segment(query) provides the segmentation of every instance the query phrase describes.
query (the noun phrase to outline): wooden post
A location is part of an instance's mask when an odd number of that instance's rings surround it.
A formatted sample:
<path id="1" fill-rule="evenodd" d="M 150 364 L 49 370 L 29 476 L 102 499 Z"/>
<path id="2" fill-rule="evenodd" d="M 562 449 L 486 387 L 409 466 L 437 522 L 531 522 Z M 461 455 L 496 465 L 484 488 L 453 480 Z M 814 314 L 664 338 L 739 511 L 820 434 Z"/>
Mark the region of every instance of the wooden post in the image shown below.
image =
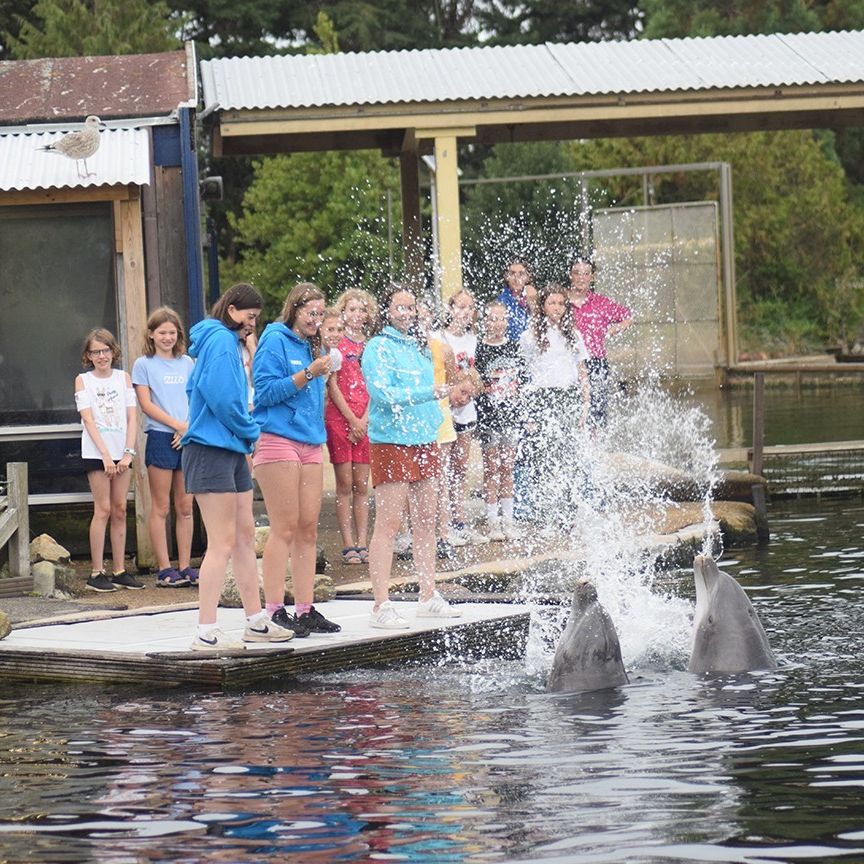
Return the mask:
<path id="1" fill-rule="evenodd" d="M 753 427 L 751 473 L 761 476 L 763 468 L 764 428 L 764 373 L 758 371 L 754 376 Z"/>
<path id="2" fill-rule="evenodd" d="M 412 130 L 407 130 L 400 156 L 400 181 L 402 212 L 402 235 L 406 281 L 415 288 L 422 286 L 424 265 L 424 253 L 421 220 L 419 176 L 419 159 L 415 137 Z"/>
<path id="3" fill-rule="evenodd" d="M 131 369 L 131 363 L 139 354 L 146 328 L 147 315 L 146 290 L 141 202 L 139 197 L 135 196 L 131 200 L 115 202 L 115 219 L 119 253 L 122 257 L 123 295 L 121 308 L 125 308 L 126 366 Z M 144 461 L 145 438 L 139 414 L 139 422 L 136 449 L 139 455 L 133 460 L 135 507 L 136 544 L 136 565 L 147 569 L 156 563 L 147 525 L 147 517 L 151 504 L 148 478 Z"/>
<path id="4" fill-rule="evenodd" d="M 9 568 L 11 578 L 24 578 L 30 576 L 28 481 L 27 463 L 14 462 L 6 464 L 6 471 L 8 487 L 8 510 L 13 519 L 14 530 L 9 539 Z"/>

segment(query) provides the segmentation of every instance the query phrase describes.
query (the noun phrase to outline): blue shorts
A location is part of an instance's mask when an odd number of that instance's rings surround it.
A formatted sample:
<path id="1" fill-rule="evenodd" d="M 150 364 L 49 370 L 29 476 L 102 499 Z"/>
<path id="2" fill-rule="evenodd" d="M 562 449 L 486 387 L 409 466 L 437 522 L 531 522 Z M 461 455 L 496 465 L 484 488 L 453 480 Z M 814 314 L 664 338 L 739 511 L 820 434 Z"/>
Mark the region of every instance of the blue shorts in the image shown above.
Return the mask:
<path id="1" fill-rule="evenodd" d="M 241 493 L 250 491 L 254 488 L 246 454 L 221 448 L 208 446 L 193 442 L 184 446 L 182 452 L 182 467 L 186 492 L 192 494 L 221 493 Z"/>
<path id="2" fill-rule="evenodd" d="M 146 434 L 145 463 L 147 467 L 154 467 L 173 471 L 181 469 L 182 450 L 175 450 L 171 445 L 173 438 L 173 433 L 157 430 L 148 430 Z"/>

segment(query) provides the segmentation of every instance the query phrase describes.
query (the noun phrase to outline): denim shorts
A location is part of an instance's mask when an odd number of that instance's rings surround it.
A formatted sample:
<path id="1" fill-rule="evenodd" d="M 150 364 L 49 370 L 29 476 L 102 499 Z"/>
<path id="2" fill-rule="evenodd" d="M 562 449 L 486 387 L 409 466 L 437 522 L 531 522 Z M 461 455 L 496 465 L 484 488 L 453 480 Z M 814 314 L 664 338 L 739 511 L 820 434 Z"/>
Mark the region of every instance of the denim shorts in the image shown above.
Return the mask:
<path id="1" fill-rule="evenodd" d="M 145 463 L 147 467 L 154 467 L 173 471 L 181 469 L 181 460 L 182 450 L 175 450 L 171 445 L 173 438 L 173 433 L 157 430 L 148 430 L 146 434 Z"/>
<path id="2" fill-rule="evenodd" d="M 182 467 L 186 492 L 192 494 L 221 493 L 241 493 L 253 490 L 253 483 L 246 455 L 235 451 L 194 443 L 186 444 L 182 451 Z"/>

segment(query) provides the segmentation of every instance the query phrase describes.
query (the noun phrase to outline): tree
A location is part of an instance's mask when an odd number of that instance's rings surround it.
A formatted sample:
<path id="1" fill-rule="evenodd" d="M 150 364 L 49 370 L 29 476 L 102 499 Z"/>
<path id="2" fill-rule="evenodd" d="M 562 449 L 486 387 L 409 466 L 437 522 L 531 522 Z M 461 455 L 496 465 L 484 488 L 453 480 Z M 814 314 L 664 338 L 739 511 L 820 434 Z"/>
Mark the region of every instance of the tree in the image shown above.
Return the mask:
<path id="1" fill-rule="evenodd" d="M 489 41 L 495 44 L 541 44 L 546 41 L 561 42 L 579 42 L 634 38 L 642 16 L 639 2 L 635 0 L 491 0 L 476 11 L 477 18 L 482 30 L 492 34 Z"/>
<path id="2" fill-rule="evenodd" d="M 31 59 L 45 57 L 83 56 L 156 52 L 177 49 L 181 44 L 175 35 L 168 8 L 162 0 L 152 3 L 147 0 L 38 0 L 32 8 L 30 19 L 20 18 L 20 30 L 17 36 L 6 33 L 10 55 L 15 59 Z"/>
<path id="3" fill-rule="evenodd" d="M 390 277 L 387 194 L 390 190 L 394 204 L 398 201 L 398 170 L 394 163 L 370 151 L 354 153 L 335 152 L 286 154 L 254 161 L 254 179 L 244 197 L 242 216 L 230 220 L 236 232 L 238 261 L 222 265 L 228 279 L 252 281 L 265 297 L 267 314 L 276 315 L 288 289 L 298 280 L 316 281 L 332 297 L 348 287 L 377 287 Z M 401 218 L 397 206 L 391 217 L 396 237 Z M 397 256 L 393 267 L 402 265 Z"/>

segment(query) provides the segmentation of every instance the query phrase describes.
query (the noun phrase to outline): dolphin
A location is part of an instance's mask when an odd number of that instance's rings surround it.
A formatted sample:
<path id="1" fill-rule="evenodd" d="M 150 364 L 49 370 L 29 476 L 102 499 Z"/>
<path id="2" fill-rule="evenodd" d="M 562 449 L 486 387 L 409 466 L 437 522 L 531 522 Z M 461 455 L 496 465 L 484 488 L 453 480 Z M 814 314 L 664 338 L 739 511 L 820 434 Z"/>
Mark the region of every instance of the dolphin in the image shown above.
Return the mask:
<path id="1" fill-rule="evenodd" d="M 741 672 L 759 669 L 775 669 L 777 664 L 764 630 L 748 597 L 735 579 L 718 568 L 714 560 L 707 556 L 699 555 L 694 558 L 694 577 L 696 593 L 696 606 L 693 625 L 693 645 L 688 669 L 692 672 Z"/>
<path id="2" fill-rule="evenodd" d="M 575 587 L 569 620 L 557 646 L 546 692 L 569 693 L 592 691 L 615 687 L 630 683 L 623 665 L 618 637 L 610 616 L 599 602 L 595 586 L 586 579 L 581 579 Z"/>

